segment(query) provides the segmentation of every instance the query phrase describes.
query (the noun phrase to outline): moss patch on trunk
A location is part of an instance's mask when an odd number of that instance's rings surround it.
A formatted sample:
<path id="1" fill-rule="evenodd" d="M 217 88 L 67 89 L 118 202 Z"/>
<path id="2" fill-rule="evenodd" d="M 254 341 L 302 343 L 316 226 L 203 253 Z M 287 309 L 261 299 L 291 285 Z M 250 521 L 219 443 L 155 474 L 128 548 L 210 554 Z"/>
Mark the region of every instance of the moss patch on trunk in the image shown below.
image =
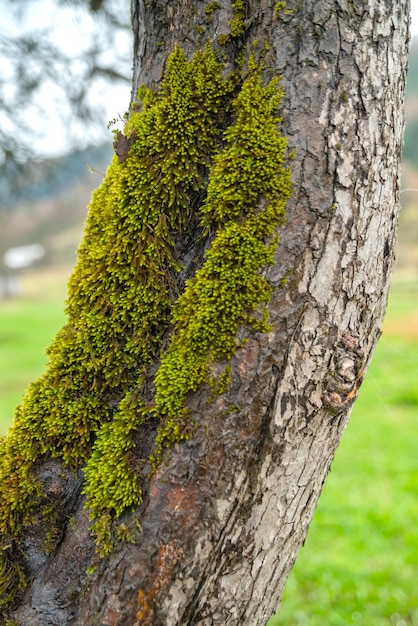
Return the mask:
<path id="1" fill-rule="evenodd" d="M 179 47 L 170 54 L 158 91 L 141 88 L 142 110 L 133 112 L 126 124 L 124 149 L 115 156 L 100 187 L 93 195 L 77 265 L 69 284 L 67 322 L 49 349 L 49 365 L 44 375 L 30 387 L 22 405 L 17 410 L 13 426 L 0 445 L 0 512 L 2 591 L 10 600 L 16 580 L 22 581 L 21 569 L 14 565 L 24 526 L 38 520 L 42 489 L 34 474 L 34 467 L 45 458 L 59 458 L 73 469 L 84 467 L 87 502 L 100 555 L 107 555 L 120 535 L 112 522 L 128 507 L 137 506 L 141 500 L 141 484 L 131 460 L 136 433 L 147 420 L 158 420 L 160 424 L 151 461 L 158 463 L 165 448 L 190 436 L 190 419 L 186 409 L 186 396 L 208 382 L 217 390 L 225 389 L 227 376 L 215 382 L 209 374 L 213 361 L 229 361 L 237 346 L 236 334 L 241 324 L 266 331 L 270 286 L 260 272 L 271 262 L 278 243 L 277 228 L 283 223 L 285 202 L 291 193 L 290 169 L 286 159 L 286 141 L 280 132 L 277 111 L 282 95 L 276 78 L 263 85 L 263 69 L 252 62 L 245 74 L 241 69 L 226 77 L 210 46 L 188 60 Z M 204 263 L 179 296 L 175 277 L 181 268 L 176 256 L 175 237 L 188 230 L 192 213 L 210 242 Z M 160 356 L 160 365 L 155 376 L 155 398 L 151 404 L 143 398 L 144 371 L 157 357 L 168 328 L 172 337 Z M 47 525 L 48 506 L 41 512 Z"/>

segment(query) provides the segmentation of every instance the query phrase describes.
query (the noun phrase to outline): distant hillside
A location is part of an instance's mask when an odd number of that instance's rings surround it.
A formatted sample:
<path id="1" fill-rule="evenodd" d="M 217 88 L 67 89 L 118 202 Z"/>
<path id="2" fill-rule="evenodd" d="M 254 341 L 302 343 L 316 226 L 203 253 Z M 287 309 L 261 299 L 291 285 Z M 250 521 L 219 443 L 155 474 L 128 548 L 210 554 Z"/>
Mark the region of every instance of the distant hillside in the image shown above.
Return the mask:
<path id="1" fill-rule="evenodd" d="M 406 99 L 414 98 L 418 98 L 418 37 L 414 37 L 411 42 L 410 46 L 409 59 L 409 63 L 407 79 L 406 90 Z"/>
<path id="2" fill-rule="evenodd" d="M 82 150 L 77 150 L 61 157 L 38 162 L 25 167 L 21 175 L 12 174 L 8 176 L 3 176 L 0 182 L 0 210 L 12 210 L 17 207 L 23 202 L 35 202 L 49 198 L 58 194 L 80 181 L 88 173 L 88 166 L 100 170 L 105 169 L 110 160 L 112 153 L 112 147 L 110 142 L 96 146 L 92 146 Z"/>
<path id="3" fill-rule="evenodd" d="M 411 163 L 416 168 L 418 168 L 418 37 L 415 37 L 412 41 L 410 46 L 409 63 L 406 88 L 405 109 L 406 128 L 405 129 L 405 138 L 403 152 L 403 158 Z"/>
<path id="4" fill-rule="evenodd" d="M 57 264 L 73 265 L 75 261 L 75 251 L 79 243 L 92 191 L 100 185 L 112 155 L 112 147 L 106 144 L 84 150 L 79 150 L 60 158 L 39 164 L 28 181 L 23 179 L 7 205 L 0 206 L 0 276 L 4 270 L 3 263 L 5 253 L 11 248 L 40 243 L 46 254 L 37 262 L 35 266 Z"/>

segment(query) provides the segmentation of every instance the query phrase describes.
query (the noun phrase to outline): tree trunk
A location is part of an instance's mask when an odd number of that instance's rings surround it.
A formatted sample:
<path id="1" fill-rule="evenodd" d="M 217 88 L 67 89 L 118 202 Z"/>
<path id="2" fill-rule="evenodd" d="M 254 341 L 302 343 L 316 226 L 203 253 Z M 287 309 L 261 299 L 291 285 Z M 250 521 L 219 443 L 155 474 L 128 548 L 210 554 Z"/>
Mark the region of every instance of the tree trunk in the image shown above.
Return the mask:
<path id="1" fill-rule="evenodd" d="M 33 580 L 11 616 L 23 625 L 146 626 L 264 625 L 278 606 L 286 579 L 304 540 L 325 479 L 380 332 L 394 257 L 394 245 L 399 203 L 399 171 L 403 129 L 402 112 L 407 52 L 408 0 L 304 0 L 289 0 L 284 7 L 270 0 L 210 3 L 198 0 L 133 0 L 134 52 L 134 94 L 140 84 L 157 85 L 167 55 L 177 43 L 190 55 L 210 41 L 223 58 L 227 71 L 236 67 L 236 55 L 244 48 L 247 59 L 256 41 L 270 43 L 264 60 L 281 78 L 285 94 L 280 113 L 290 149 L 295 151 L 293 170 L 294 193 L 288 202 L 274 265 L 264 272 L 274 291 L 268 307 L 271 325 L 269 332 L 240 329 L 244 341 L 231 360 L 230 385 L 209 403 L 207 386 L 188 396 L 187 405 L 196 426 L 190 438 L 169 448 L 144 490 L 142 504 L 123 518 L 127 526 L 139 519 L 141 530 L 133 543 L 120 544 L 107 558 L 94 561 L 94 543 L 88 532 L 88 517 L 80 490 L 80 479 L 62 470 L 59 460 L 48 460 L 40 471 L 58 495 L 61 508 L 70 519 L 59 545 L 48 558 L 40 556 L 34 537 L 27 537 L 28 566 Z M 186 274 L 191 274 L 200 252 L 194 244 L 181 252 Z M 231 21 L 242 5 L 245 11 L 242 33 L 231 37 Z M 150 445 L 147 440 L 137 451 L 138 456 Z"/>

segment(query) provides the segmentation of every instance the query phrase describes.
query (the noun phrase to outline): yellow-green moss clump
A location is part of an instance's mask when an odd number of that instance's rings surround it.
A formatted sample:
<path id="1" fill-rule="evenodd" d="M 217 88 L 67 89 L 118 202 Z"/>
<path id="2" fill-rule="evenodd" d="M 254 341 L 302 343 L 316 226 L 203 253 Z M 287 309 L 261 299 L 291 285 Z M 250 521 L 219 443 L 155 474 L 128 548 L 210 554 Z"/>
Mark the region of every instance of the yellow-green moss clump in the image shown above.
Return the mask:
<path id="1" fill-rule="evenodd" d="M 275 78 L 264 88 L 260 73 L 254 67 L 233 104 L 235 121 L 224 133 L 224 148 L 215 158 L 210 174 L 207 198 L 201 210 L 201 224 L 208 229 L 216 229 L 216 235 L 206 257 L 204 265 L 188 283 L 173 309 L 174 332 L 169 349 L 163 354 L 161 364 L 156 376 L 156 411 L 163 420 L 157 439 L 158 448 L 177 439 L 184 431 L 186 396 L 208 380 L 210 362 L 230 359 L 237 348 L 236 334 L 240 325 L 249 324 L 258 330 L 267 330 L 265 305 L 271 296 L 270 286 L 259 270 L 271 263 L 279 240 L 274 234 L 278 226 L 283 223 L 285 202 L 291 193 L 290 170 L 284 167 L 286 146 L 286 139 L 277 132 L 277 109 L 282 96 Z"/>
<path id="2" fill-rule="evenodd" d="M 210 15 L 215 11 L 221 8 L 221 6 L 219 2 L 217 1 L 210 1 L 205 7 L 205 13 L 206 15 Z"/>
<path id="3" fill-rule="evenodd" d="M 230 30 L 230 35 L 233 37 L 238 37 L 242 35 L 244 31 L 245 4 L 244 0 L 235 0 L 232 2 L 233 16 L 229 24 Z"/>
<path id="4" fill-rule="evenodd" d="M 46 457 L 59 457 L 72 467 L 79 467 L 89 459 L 97 432 L 112 420 L 117 406 L 132 406 L 130 395 L 144 367 L 153 358 L 168 324 L 171 306 L 176 296 L 174 277 L 179 268 L 172 245 L 173 235 L 188 225 L 190 209 L 203 187 L 211 156 L 217 149 L 232 87 L 231 82 L 221 77 L 222 66 L 209 48 L 203 52 L 197 52 L 189 63 L 181 49 L 177 49 L 170 55 L 158 94 L 142 89 L 143 113 L 133 113 L 125 129 L 127 135 L 134 139 L 127 158 L 121 163 L 115 157 L 100 188 L 93 195 L 83 241 L 79 250 L 79 260 L 69 284 L 68 322 L 58 334 L 48 352 L 50 363 L 45 375 L 31 386 L 21 407 L 17 410 L 13 427 L 0 447 L 0 532 L 5 546 L 18 537 L 23 523 L 30 523 L 41 490 L 32 473 L 35 462 Z M 125 505 L 137 501 L 139 496 L 134 480 L 127 477 L 122 455 L 113 455 L 111 450 L 104 460 L 116 474 L 110 478 L 122 493 Z M 132 411 L 126 411 L 124 429 L 119 423 L 114 428 L 122 447 L 129 444 L 126 430 L 132 428 Z M 108 484 L 101 485 L 106 496 L 98 499 L 113 506 Z"/>
<path id="5" fill-rule="evenodd" d="M 227 360 L 235 353 L 237 329 L 245 323 L 260 331 L 267 329 L 266 305 L 270 296 L 270 286 L 259 272 L 271 262 L 278 243 L 277 228 L 283 222 L 285 202 L 291 192 L 290 172 L 285 163 L 286 141 L 278 130 L 277 110 L 282 94 L 275 79 L 263 87 L 261 71 L 252 64 L 246 76 L 223 77 L 223 68 L 210 48 L 196 53 L 189 62 L 177 47 L 168 59 L 158 92 L 141 89 L 142 112 L 133 112 L 124 129 L 129 151 L 110 165 L 103 184 L 93 195 L 79 260 L 69 284 L 68 321 L 49 349 L 50 364 L 44 376 L 30 387 L 7 438 L 0 444 L 0 528 L 3 552 L 0 569 L 6 571 L 2 591 L 10 594 L 15 581 L 21 582 L 21 570 L 10 566 L 7 547 L 19 541 L 23 525 L 39 519 L 42 491 L 33 474 L 34 464 L 47 457 L 60 458 L 74 469 L 84 465 L 86 496 L 100 553 L 106 555 L 120 534 L 112 528 L 112 519 L 141 501 L 141 486 L 130 458 L 136 432 L 149 418 L 160 421 L 153 459 L 157 462 L 164 448 L 187 437 L 190 431 L 185 403 L 188 394 L 208 382 L 218 391 L 227 387 L 228 364 L 218 382 L 210 378 L 210 363 Z M 176 235 L 186 230 L 197 204 L 201 230 L 212 241 L 202 267 L 188 283 L 179 297 L 175 277 L 179 269 L 174 242 Z M 147 406 L 142 391 L 145 368 L 154 361 L 169 326 L 173 330 L 155 378 L 155 399 Z M 210 171 L 206 199 L 201 200 Z"/>

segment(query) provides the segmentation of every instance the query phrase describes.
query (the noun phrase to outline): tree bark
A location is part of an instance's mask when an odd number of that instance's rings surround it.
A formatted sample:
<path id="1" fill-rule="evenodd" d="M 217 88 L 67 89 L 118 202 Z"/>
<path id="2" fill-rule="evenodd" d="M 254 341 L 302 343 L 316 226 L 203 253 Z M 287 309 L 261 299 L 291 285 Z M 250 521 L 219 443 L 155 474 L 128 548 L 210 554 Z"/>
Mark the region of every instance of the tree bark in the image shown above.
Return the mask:
<path id="1" fill-rule="evenodd" d="M 245 29 L 239 41 L 249 56 L 254 40 L 270 42 L 266 61 L 282 79 L 285 95 L 280 113 L 290 148 L 297 153 L 293 163 L 294 194 L 288 203 L 286 220 L 274 265 L 265 272 L 274 289 L 269 307 L 271 332 L 239 331 L 247 340 L 231 360 L 231 382 L 226 392 L 209 404 L 207 387 L 188 397 L 188 407 L 198 427 L 190 439 L 164 452 L 163 461 L 144 490 L 144 500 L 138 509 L 125 515 L 126 524 L 139 519 L 141 530 L 133 544 L 124 544 L 86 573 L 95 555 L 79 479 L 64 471 L 58 461 L 50 461 L 40 470 L 71 520 L 56 551 L 44 558 L 28 536 L 28 563 L 34 578 L 12 617 L 24 625 L 143 626 L 264 625 L 277 607 L 288 575 L 306 535 L 319 495 L 380 332 L 394 257 L 394 246 L 399 204 L 399 173 L 403 128 L 403 99 L 407 59 L 408 0 L 304 0 L 289 0 L 279 12 L 271 0 L 245 1 Z M 141 83 L 157 84 L 168 52 L 179 43 L 189 56 L 209 40 L 224 57 L 227 69 L 234 67 L 238 46 L 234 38 L 221 47 L 217 36 L 228 33 L 234 7 L 226 0 L 208 14 L 208 3 L 197 0 L 133 0 L 134 53 L 133 94 Z M 182 253 L 186 267 L 192 264 L 190 248 Z"/>

